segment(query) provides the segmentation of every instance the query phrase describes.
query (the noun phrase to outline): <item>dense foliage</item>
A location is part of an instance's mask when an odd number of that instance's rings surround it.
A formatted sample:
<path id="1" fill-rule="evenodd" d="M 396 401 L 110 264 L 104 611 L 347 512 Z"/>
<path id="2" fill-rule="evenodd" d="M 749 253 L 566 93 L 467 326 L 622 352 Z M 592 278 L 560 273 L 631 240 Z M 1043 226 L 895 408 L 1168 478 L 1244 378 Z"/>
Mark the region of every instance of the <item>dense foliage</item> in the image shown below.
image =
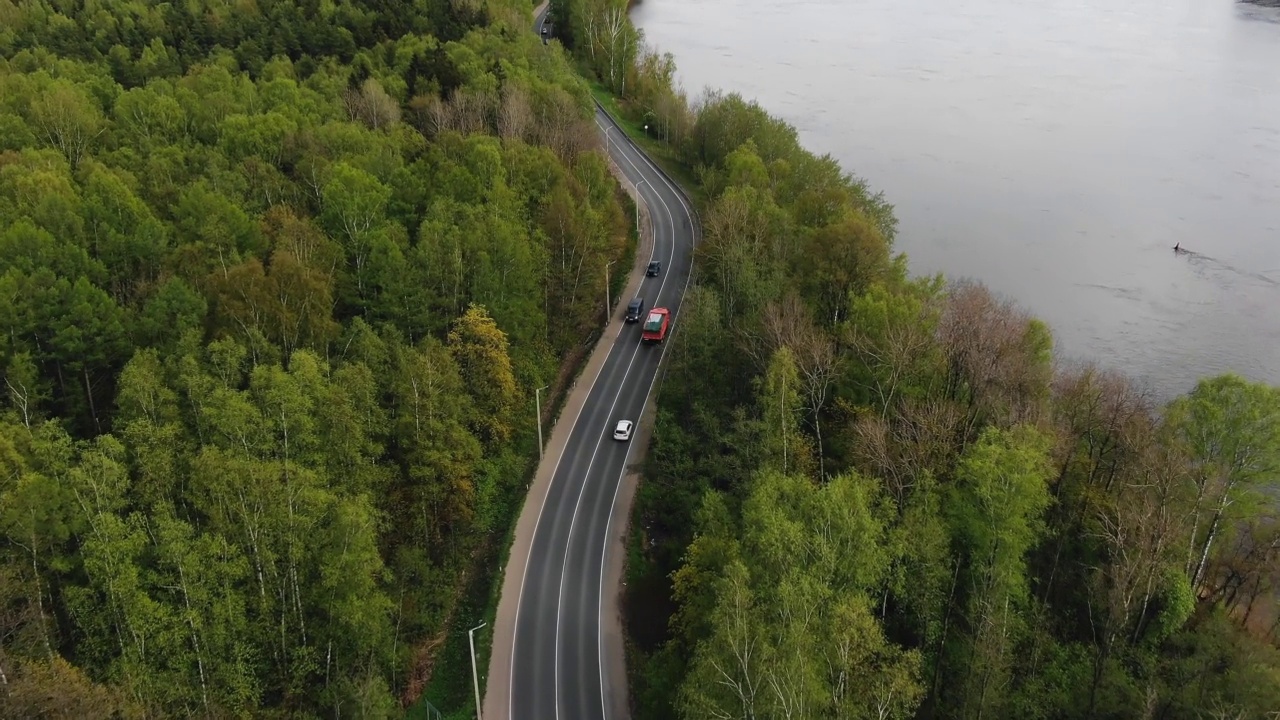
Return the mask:
<path id="1" fill-rule="evenodd" d="M 1164 405 L 1120 374 L 1055 360 L 1048 328 L 976 283 L 908 277 L 904 258 L 892 255 L 893 211 L 860 181 L 799 147 L 794 129 L 734 95 L 708 95 L 691 107 L 672 83 L 672 60 L 647 49 L 634 29 L 614 30 L 619 3 L 608 0 L 557 0 L 558 29 L 633 118 L 697 177 L 709 200 L 695 259 L 698 281 L 684 302 L 661 395 L 655 439 L 637 504 L 627 592 L 638 716 L 652 718 L 981 718 L 1264 718 L 1280 707 L 1280 521 L 1280 391 L 1230 375 L 1204 380 L 1190 393 Z"/>
<path id="2" fill-rule="evenodd" d="M 601 316 L 605 263 L 627 252 L 630 223 L 594 135 L 586 88 L 556 48 L 544 48 L 528 30 L 528 5 L 514 2 L 221 2 L 0 2 L 0 539 L 0 716 L 387 715 L 421 695 L 443 650 L 450 673 L 456 614 L 483 612 L 501 543 L 514 516 L 534 457 L 532 388 L 564 381 Z M 445 707 L 469 702 L 470 686 L 462 684 Z"/>

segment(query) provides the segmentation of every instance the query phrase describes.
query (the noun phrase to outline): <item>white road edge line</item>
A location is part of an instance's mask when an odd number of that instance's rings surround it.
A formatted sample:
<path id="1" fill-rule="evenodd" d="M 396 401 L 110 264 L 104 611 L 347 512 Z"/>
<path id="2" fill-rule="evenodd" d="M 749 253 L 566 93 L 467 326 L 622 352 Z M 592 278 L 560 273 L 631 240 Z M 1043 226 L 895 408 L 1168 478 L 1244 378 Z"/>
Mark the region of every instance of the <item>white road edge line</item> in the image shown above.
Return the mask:
<path id="1" fill-rule="evenodd" d="M 516 619 L 511 628 L 511 668 L 508 673 L 507 686 L 507 719 L 511 720 L 515 717 L 516 657 L 517 640 L 520 635 L 520 608 L 525 602 L 525 585 L 529 577 L 529 563 L 534 555 L 534 545 L 538 539 L 538 529 L 543 521 L 543 515 L 547 514 L 547 499 L 552 493 L 552 488 L 556 482 L 556 476 L 559 472 L 559 465 L 564 459 L 564 451 L 562 447 L 551 476 L 547 481 L 547 492 L 543 493 L 543 502 L 538 510 L 538 519 L 534 520 L 534 530 L 529 539 L 529 552 L 525 557 L 525 567 L 520 576 L 520 588 L 516 593 Z M 591 386 L 586 391 L 586 397 L 590 398 L 605 368 L 609 363 L 607 354 L 603 362 L 591 380 Z M 568 437 L 572 438 L 586 405 L 585 399 L 574 416 Z M 631 352 L 632 360 L 635 360 L 635 352 Z M 557 712 L 559 704 L 557 687 Z M 609 355 L 614 354 L 611 347 Z"/>
<path id="2" fill-rule="evenodd" d="M 558 594 L 555 637 L 555 668 L 554 672 L 556 717 L 560 719 L 560 633 L 565 571 L 567 566 L 573 531 L 589 476 L 600 447 L 607 432 L 607 427 L 601 432 L 586 471 L 575 505 L 566 541 Z M 642 346 L 637 343 L 608 413 L 611 419 L 621 393 L 626 387 L 626 382 L 635 359 Z M 656 297 L 661 298 L 662 291 L 669 276 L 664 273 Z M 653 194 L 667 210 L 667 215 L 671 218 L 670 210 L 656 189 Z M 622 156 L 643 179 L 644 175 L 622 151 Z M 674 221 L 672 218 L 672 258 L 674 255 L 675 233 Z M 603 675 L 601 679 L 603 694 Z"/>
<path id="3" fill-rule="evenodd" d="M 514 673 L 516 661 L 516 653 L 520 613 L 523 597 L 523 592 L 527 579 L 527 574 L 541 520 L 546 511 L 546 501 L 550 494 L 560 464 L 564 456 L 563 447 L 548 482 L 531 537 L 527 556 L 517 597 L 517 607 L 513 626 L 512 649 L 508 694 L 508 719 L 513 720 L 514 706 L 512 699 L 514 695 Z M 586 405 L 585 399 L 583 405 L 579 407 L 570 430 L 569 435 L 570 439 L 576 431 L 582 412 Z M 597 372 L 587 393 L 588 399 L 593 391 L 603 369 L 608 365 L 607 358 Z"/>
<path id="4" fill-rule="evenodd" d="M 564 458 L 563 447 L 552 471 L 552 477 L 547 479 L 547 492 L 543 492 L 543 500 L 538 510 L 538 517 L 534 521 L 534 531 L 529 538 L 529 552 L 525 557 L 525 569 L 520 572 L 520 588 L 516 593 L 516 619 L 512 621 L 511 632 L 511 661 L 507 673 L 507 720 L 515 720 L 516 710 L 516 652 L 520 635 L 520 610 L 525 601 L 525 585 L 529 579 L 529 563 L 534 555 L 534 545 L 538 540 L 538 529 L 543 522 L 543 515 L 547 514 L 547 499 L 552 493 L 561 462 Z M 586 391 L 586 397 L 591 397 L 591 393 L 595 392 L 595 384 L 600 382 L 600 373 L 604 373 L 604 366 L 609 364 L 607 354 L 603 362 L 591 380 L 591 386 Z M 573 438 L 573 430 L 577 429 L 577 421 L 582 418 L 582 411 L 586 406 L 585 400 L 574 416 L 569 435 Z M 538 18 L 538 28 L 547 22 L 548 9 Z"/>
<path id="5" fill-rule="evenodd" d="M 521 581 L 517 596 L 517 604 L 512 631 L 512 651 L 510 663 L 507 693 L 508 711 L 508 720 L 513 720 L 514 714 L 514 679 L 520 621 L 520 612 L 522 605 L 524 589 L 527 583 L 528 571 L 541 521 L 546 512 L 546 501 L 549 497 L 561 462 L 564 456 L 564 449 L 562 448 L 547 485 L 531 537 L 529 547 L 521 577 Z M 692 226 L 693 216 L 681 192 L 668 181 L 664 173 L 659 170 L 648 157 L 640 152 L 639 157 L 659 178 L 681 204 L 685 211 L 685 215 L 691 222 L 691 230 L 695 233 L 694 244 L 696 245 L 696 231 Z M 558 602 L 557 617 L 556 648 L 556 703 L 557 719 L 559 715 L 559 687 L 558 680 L 559 664 L 558 659 L 559 637 L 558 633 L 559 621 L 559 604 Z M 579 408 L 570 429 L 569 438 L 575 434 L 582 412 L 586 405 L 585 401 Z M 627 156 L 625 150 L 619 153 L 644 181 L 648 181 L 652 189 L 653 185 Z M 588 399 L 593 391 L 605 366 L 608 364 L 606 355 L 606 360 L 601 366 L 592 381 L 591 387 L 587 389 Z M 603 652 L 599 653 L 602 700 L 602 710 L 604 703 L 604 675 L 602 667 L 603 659 Z M 539 28 L 545 24 L 548 13 L 544 11 L 538 23 Z M 662 199 L 659 193 L 654 192 L 658 199 L 665 207 L 670 218 L 670 209 Z M 635 146 L 631 140 L 619 129 L 620 134 L 626 139 L 627 145 Z M 690 272 L 686 279 L 685 290 L 687 291 L 688 285 L 692 275 L 692 262 Z M 665 275 L 659 289 L 659 297 L 665 285 L 666 277 Z M 596 104 L 597 110 L 609 118 L 612 126 L 612 119 Z M 674 254 L 674 240 L 675 234 L 674 221 L 672 217 L 673 250 Z M 660 368 L 662 359 L 665 355 L 666 348 L 665 343 L 659 361 Z M 607 522 L 606 529 L 606 544 L 609 524 L 611 520 L 612 508 L 611 506 L 610 518 Z M 646 394 L 641 413 L 647 405 L 648 399 L 648 394 Z M 614 503 L 616 503 L 617 487 L 615 487 Z M 624 377 L 624 381 L 630 369 L 630 363 Z M 603 564 L 601 570 L 601 582 L 603 582 Z M 648 391 L 652 392 L 653 380 Z M 572 535 L 572 522 L 571 520 L 570 539 Z M 633 352 L 632 361 L 633 363 L 636 352 Z M 598 638 L 602 638 L 602 633 L 598 633 Z M 637 182 L 637 194 L 640 194 Z M 657 370 L 655 370 L 655 380 L 657 376 Z M 580 489 L 579 501 L 582 496 Z M 656 241 L 656 226 L 654 230 Z M 566 544 L 566 559 L 567 555 L 567 542 Z M 563 571 L 561 581 L 563 585 Z M 596 124 L 600 126 L 598 120 Z"/>
<path id="6" fill-rule="evenodd" d="M 627 471 L 631 447 L 629 446 L 617 482 L 607 518 L 603 544 L 601 550 L 600 577 L 599 581 L 597 617 L 598 649 L 598 669 L 601 685 L 602 718 L 607 720 L 608 716 L 604 663 L 605 657 L 603 646 L 604 625 L 603 616 L 604 578 L 610 538 L 612 515 L 615 509 L 623 478 Z M 693 217 L 678 190 L 672 187 L 660 171 L 641 152 L 637 155 L 650 166 L 685 209 L 686 217 L 690 222 L 692 246 L 696 247 L 697 234 L 693 227 Z M 657 380 L 661 372 L 662 363 L 668 346 L 664 342 L 657 367 L 645 396 L 637 422 L 643 417 Z M 675 249 L 675 225 L 669 206 L 658 193 L 659 198 L 667 212 L 672 225 L 672 248 L 668 264 L 670 268 Z M 693 275 L 693 247 L 690 247 L 690 264 L 684 287 L 681 294 L 682 304 Z M 620 153 L 643 178 L 644 173 L 639 172 L 624 150 Z M 680 311 L 679 307 L 672 319 L 672 334 Z M 649 181 L 651 188 L 653 183 Z"/>
<path id="7" fill-rule="evenodd" d="M 512 652 L 509 676 L 508 699 L 508 719 L 513 720 L 514 714 L 514 675 L 518 633 L 520 625 L 520 609 L 522 605 L 524 587 L 527 583 L 527 575 L 533 552 L 540 523 L 547 510 L 546 500 L 549 496 L 568 445 L 567 443 L 561 450 L 547 485 L 531 537 L 517 597 L 517 607 L 513 625 Z M 601 365 L 586 392 L 588 400 L 594 390 L 603 371 L 608 364 L 608 354 Z M 583 404 L 579 407 L 567 437 L 572 438 L 576 431 L 583 411 L 587 404 L 584 398 Z M 557 610 L 556 663 L 556 701 L 558 714 L 558 612 Z M 637 352 L 633 351 L 632 363 Z M 612 313 L 609 320 L 612 322 Z"/>
<path id="8" fill-rule="evenodd" d="M 564 458 L 563 447 L 552 471 L 552 477 L 547 479 L 547 492 L 543 492 L 543 500 L 538 510 L 538 517 L 534 521 L 534 531 L 529 538 L 529 551 L 525 556 L 525 569 L 520 572 L 520 588 L 516 593 L 516 619 L 511 622 L 511 661 L 507 673 L 507 720 L 515 719 L 516 709 L 516 652 L 520 635 L 520 610 L 525 601 L 525 585 L 529 579 L 529 563 L 534 555 L 534 547 L 538 539 L 538 529 L 543 522 L 543 515 L 547 514 L 547 498 L 552 496 L 552 488 L 556 482 L 556 476 L 559 472 L 559 465 Z M 586 397 L 590 398 L 595 389 L 595 384 L 600 382 L 600 373 L 604 373 L 604 366 L 609 364 L 607 354 L 603 362 L 591 380 L 591 386 L 586 391 Z M 575 414 L 568 436 L 572 437 L 586 405 L 585 400 Z M 540 30 L 546 23 L 550 9 L 548 3 L 548 9 L 536 18 L 536 25 Z M 560 703 L 557 699 L 557 711 Z"/>

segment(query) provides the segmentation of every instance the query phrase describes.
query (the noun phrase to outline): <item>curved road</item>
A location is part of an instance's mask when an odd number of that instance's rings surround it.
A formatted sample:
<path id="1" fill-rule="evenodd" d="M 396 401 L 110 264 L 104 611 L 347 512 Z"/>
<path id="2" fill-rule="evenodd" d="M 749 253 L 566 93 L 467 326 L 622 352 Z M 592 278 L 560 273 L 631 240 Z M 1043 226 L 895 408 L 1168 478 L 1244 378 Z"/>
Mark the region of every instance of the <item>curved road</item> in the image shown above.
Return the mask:
<path id="1" fill-rule="evenodd" d="M 507 670 L 509 695 L 486 707 L 498 710 L 505 720 L 591 720 L 626 716 L 625 674 L 619 640 L 600 631 L 615 603 L 605 603 L 606 592 L 616 593 L 617 587 L 605 587 L 606 560 L 617 563 L 609 544 L 611 518 L 633 443 L 612 440 L 612 429 L 618 419 L 641 419 L 666 345 L 640 345 L 641 322 L 623 327 L 593 382 L 580 413 L 573 420 L 569 438 L 560 456 L 546 458 L 556 464 L 545 499 L 539 512 L 518 589 L 508 581 L 502 592 L 518 594 L 509 669 L 496 666 L 507 653 L 495 648 L 493 673 Z M 649 307 L 668 307 L 672 313 L 672 330 L 678 328 L 678 309 L 688 283 L 696 226 L 688 200 L 598 107 L 595 120 L 605 138 L 611 158 L 641 194 L 654 231 L 653 258 L 663 262 L 659 277 L 645 277 L 637 293 Z M 539 32 L 546 21 L 546 9 L 536 17 L 535 32 Z M 611 322 L 622 323 L 619 313 L 612 312 Z M 490 682 L 491 691 L 504 684 Z M 513 549 L 513 563 L 521 555 Z"/>

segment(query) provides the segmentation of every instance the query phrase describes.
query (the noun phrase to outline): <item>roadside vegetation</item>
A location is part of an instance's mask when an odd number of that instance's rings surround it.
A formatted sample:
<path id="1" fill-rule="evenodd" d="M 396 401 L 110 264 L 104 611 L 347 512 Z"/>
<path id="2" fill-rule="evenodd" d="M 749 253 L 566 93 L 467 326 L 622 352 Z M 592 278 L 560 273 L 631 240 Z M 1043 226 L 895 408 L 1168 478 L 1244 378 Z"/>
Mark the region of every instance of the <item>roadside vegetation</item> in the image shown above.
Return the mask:
<path id="1" fill-rule="evenodd" d="M 14 3 L 0 0 L 0 610 L 0 717 L 392 717 L 423 696 L 456 713 L 472 702 L 465 630 L 488 611 L 502 543 L 517 513 L 536 457 L 533 388 L 552 384 L 552 407 L 603 319 L 604 265 L 631 252 L 629 211 L 598 147 L 587 87 L 561 53 L 545 48 L 529 30 L 529 5 L 519 2 L 221 2 Z"/>
<path id="2" fill-rule="evenodd" d="M 1056 357 L 1048 327 L 976 282 L 910 277 L 905 258 L 893 252 L 893 209 L 864 182 L 799 146 L 795 129 L 735 95 L 707 93 L 692 101 L 674 85 L 673 59 L 648 47 L 614 0 L 554 0 L 557 34 L 639 130 L 695 179 L 706 198 L 694 285 L 682 307 L 658 404 L 657 428 L 633 517 L 627 600 L 634 706 L 638 718 L 1268 718 L 1280 707 L 1280 517 L 1280 390 L 1229 375 L 1205 379 L 1184 396 L 1165 402 L 1121 373 Z"/>

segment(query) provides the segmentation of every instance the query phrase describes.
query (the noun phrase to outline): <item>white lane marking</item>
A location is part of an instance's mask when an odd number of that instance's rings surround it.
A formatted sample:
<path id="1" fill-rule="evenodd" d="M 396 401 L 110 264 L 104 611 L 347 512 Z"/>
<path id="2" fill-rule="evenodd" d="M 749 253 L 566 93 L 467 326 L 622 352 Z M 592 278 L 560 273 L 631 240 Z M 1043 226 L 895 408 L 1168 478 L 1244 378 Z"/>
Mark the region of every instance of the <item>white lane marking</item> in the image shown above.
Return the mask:
<path id="1" fill-rule="evenodd" d="M 523 593 L 540 523 L 547 510 L 547 502 L 568 442 L 567 442 L 558 456 L 542 500 L 531 539 L 518 593 L 515 624 L 513 629 L 512 652 L 509 677 L 508 718 L 512 720 L 514 716 L 514 703 L 510 700 L 514 695 L 514 682 L 517 642 L 520 624 L 520 609 L 522 605 Z M 608 364 L 608 356 L 601 365 L 587 390 L 587 399 L 593 392 L 603 370 Z M 570 430 L 569 436 L 570 440 L 576 432 L 578 423 L 587 404 L 584 399 L 583 405 L 579 407 Z"/>
<path id="2" fill-rule="evenodd" d="M 560 581 L 557 605 L 555 639 L 555 671 L 554 675 L 555 691 L 556 719 L 560 719 L 560 647 L 562 607 L 565 575 L 573 533 L 586 485 L 599 450 L 608 429 L 607 425 L 601 432 L 580 486 L 567 537 Z M 624 388 L 635 358 L 642 346 L 638 342 L 616 393 L 608 413 L 611 420 L 619 398 Z M 660 298 L 668 276 L 664 274 L 656 296 Z M 665 202 L 655 190 L 654 195 L 666 208 Z M 675 231 L 672 224 L 673 248 Z M 602 695 L 603 693 L 603 675 L 602 678 Z M 670 218 L 669 207 L 667 211 Z"/>
<path id="3" fill-rule="evenodd" d="M 693 226 L 694 214 L 690 209 L 681 190 L 670 182 L 667 178 L 665 173 L 642 151 L 636 146 L 637 155 L 645 164 L 652 169 L 654 173 L 672 193 L 684 208 L 686 216 L 690 221 L 691 225 L 690 230 L 694 237 L 694 243 L 696 246 L 699 233 Z M 634 141 L 619 129 L 619 133 L 627 140 L 626 145 L 634 147 Z M 597 112 L 609 117 L 597 102 Z M 624 158 L 626 157 L 625 151 L 623 152 Z M 599 127 L 599 121 L 595 122 Z"/>
<path id="4" fill-rule="evenodd" d="M 509 669 L 508 702 L 508 720 L 514 720 L 514 680 L 520 622 L 520 612 L 522 605 L 524 588 L 527 583 L 527 575 L 541 521 L 546 512 L 546 501 L 552 489 L 567 443 L 557 458 L 535 522 L 535 527 L 532 534 L 517 596 L 517 606 L 513 628 L 512 651 Z M 586 406 L 586 401 L 577 411 L 569 433 L 569 439 L 577 432 L 577 425 Z M 587 398 L 593 392 L 603 370 L 608 364 L 608 356 L 601 366 L 587 391 Z M 558 711 L 558 685 L 557 687 L 557 713 Z M 556 640 L 558 653 L 558 634 Z M 558 660 L 556 668 L 558 674 Z"/>
<path id="5" fill-rule="evenodd" d="M 520 622 L 523 597 L 523 592 L 527 582 L 528 571 L 541 521 L 547 510 L 546 500 L 549 496 L 557 474 L 559 466 L 565 456 L 563 447 L 548 482 L 547 489 L 542 499 L 542 505 L 539 510 L 524 567 L 522 571 L 521 583 L 517 595 L 517 603 L 512 642 L 512 652 L 509 670 L 508 701 L 508 720 L 514 719 L 514 704 L 513 700 L 515 689 L 514 680 Z M 557 630 L 555 639 L 556 645 L 556 698 L 557 718 L 559 715 L 559 685 L 558 681 L 559 665 L 558 659 L 559 643 L 559 618 L 560 608 L 558 602 L 557 615 Z M 652 189 L 653 185 L 635 165 L 627 155 L 625 145 L 619 148 L 620 154 L 638 175 L 646 181 Z M 577 426 L 586 402 L 579 408 L 574 419 L 569 435 L 570 439 L 577 431 Z M 608 363 L 607 358 L 593 379 L 591 386 L 587 391 L 589 398 L 595 387 L 604 368 Z M 672 190 L 686 211 L 686 216 L 692 221 L 692 215 L 688 213 L 688 208 L 679 192 Z M 671 218 L 670 208 L 655 190 L 654 194 L 667 211 L 669 218 Z M 660 172 L 655 172 L 668 188 L 672 189 L 671 185 Z M 604 681 L 603 671 L 601 674 L 602 700 L 603 705 Z M 656 167 L 641 154 L 642 159 L 656 171 Z M 665 285 L 666 275 L 660 285 L 658 296 Z M 673 240 L 675 235 L 674 222 L 672 218 L 672 228 Z M 604 127 L 597 121 L 596 123 L 603 131 Z M 627 373 L 624 373 L 624 382 L 630 368 L 630 364 Z M 688 288 L 688 277 L 684 288 Z M 632 362 L 636 352 L 633 351 Z M 571 523 L 570 537 L 572 532 L 572 521 Z M 654 230 L 656 242 L 656 226 Z M 674 240 L 672 250 L 674 254 Z M 566 559 L 567 557 L 567 543 L 566 545 Z M 563 584 L 563 570 L 561 579 Z M 665 344 L 662 352 L 665 353 Z M 652 382 L 649 390 L 652 391 Z M 615 490 L 615 503 L 616 501 L 616 488 Z"/>
<path id="6" fill-rule="evenodd" d="M 532 533 L 517 595 L 517 605 L 515 619 L 513 625 L 512 650 L 509 668 L 508 701 L 508 720 L 514 720 L 514 704 L 515 686 L 514 681 L 520 623 L 520 612 L 522 605 L 524 589 L 527 583 L 528 571 L 541 521 L 547 510 L 546 501 L 549 497 L 552 488 L 561 462 L 564 456 L 564 448 L 562 448 L 542 499 L 542 503 L 535 521 L 535 527 Z M 587 398 L 593 392 L 603 370 L 609 364 L 607 355 L 605 362 L 601 365 L 587 390 Z M 569 439 L 577 432 L 577 426 L 583 410 L 586 406 L 586 401 L 577 411 L 569 433 Z M 557 613 L 557 635 L 555 639 L 557 651 L 556 671 L 557 675 L 556 702 L 558 715 L 559 710 L 558 693 L 558 625 L 559 607 Z"/>
<path id="7" fill-rule="evenodd" d="M 601 687 L 602 718 L 607 720 L 608 712 L 604 664 L 605 655 L 603 647 L 604 622 L 603 617 L 603 597 L 604 579 L 611 529 L 612 515 L 615 509 L 623 477 L 627 470 L 631 447 L 629 446 L 616 484 L 607 519 L 601 554 L 597 616 L 598 648 L 598 669 Z M 658 364 L 645 395 L 637 422 L 642 418 L 660 371 L 667 347 L 664 341 Z M 672 242 L 668 265 L 669 270 L 675 253 L 676 235 L 674 220 L 670 212 L 670 208 L 658 193 L 659 200 L 667 211 L 671 224 Z M 681 299 L 685 296 L 692 277 L 692 265 L 693 259 L 691 246 L 690 251 L 690 265 L 685 285 L 681 293 Z M 691 243 L 696 246 L 696 234 L 693 228 L 692 217 L 685 205 L 686 215 L 690 222 Z M 638 174 L 645 176 L 627 156 L 623 147 L 622 155 Z M 679 307 L 672 319 L 672 332 L 674 333 L 675 321 L 679 311 Z M 673 191 L 683 206 L 685 202 L 679 197 L 679 193 Z M 652 183 L 647 177 L 645 181 L 652 187 Z M 638 153 L 641 158 L 647 157 L 642 153 Z M 663 179 L 669 189 L 671 185 Z M 654 229 L 656 245 L 656 225 Z M 662 175 L 655 169 L 655 174 Z"/>

